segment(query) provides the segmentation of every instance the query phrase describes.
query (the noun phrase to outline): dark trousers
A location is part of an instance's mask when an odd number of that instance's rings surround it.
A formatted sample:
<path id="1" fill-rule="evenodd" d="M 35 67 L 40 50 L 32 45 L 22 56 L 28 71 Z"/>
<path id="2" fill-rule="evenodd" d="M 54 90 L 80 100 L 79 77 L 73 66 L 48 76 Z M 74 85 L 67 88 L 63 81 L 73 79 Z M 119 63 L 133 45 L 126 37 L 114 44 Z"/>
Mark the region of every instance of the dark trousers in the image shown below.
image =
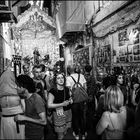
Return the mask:
<path id="1" fill-rule="evenodd" d="M 79 129 L 80 131 L 80 132 L 83 136 L 85 134 L 86 128 L 86 112 L 87 106 L 86 108 L 86 103 L 82 102 L 80 103 L 74 103 L 72 106 L 72 124 L 73 130 L 77 136 L 79 133 Z"/>
<path id="2" fill-rule="evenodd" d="M 86 126 L 87 130 L 93 130 L 94 125 L 94 121 L 95 109 L 95 101 L 90 101 L 92 102 L 87 102 L 87 106 L 86 117 Z"/>

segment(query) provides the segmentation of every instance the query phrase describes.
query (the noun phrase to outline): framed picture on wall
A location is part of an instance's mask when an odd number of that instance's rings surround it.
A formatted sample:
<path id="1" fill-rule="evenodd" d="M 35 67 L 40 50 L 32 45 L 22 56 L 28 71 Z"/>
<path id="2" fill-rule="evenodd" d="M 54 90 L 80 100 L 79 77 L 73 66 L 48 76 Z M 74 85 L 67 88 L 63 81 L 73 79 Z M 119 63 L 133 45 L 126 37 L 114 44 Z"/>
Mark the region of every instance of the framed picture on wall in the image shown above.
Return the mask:
<path id="1" fill-rule="evenodd" d="M 123 30 L 118 33 L 118 36 L 119 46 L 121 46 L 125 45 L 128 40 L 129 40 L 128 37 L 127 33 L 127 29 L 125 29 Z"/>
<path id="2" fill-rule="evenodd" d="M 99 62 L 98 65 L 103 65 L 112 63 L 111 62 L 111 45 L 109 44 L 110 45 L 106 45 L 98 48 L 97 57 L 97 62 Z"/>
<path id="3" fill-rule="evenodd" d="M 73 61 L 75 65 L 80 65 L 81 69 L 84 69 L 84 66 L 88 64 L 89 64 L 89 47 L 84 47 L 86 48 L 83 48 L 79 50 L 74 52 L 73 57 Z"/>

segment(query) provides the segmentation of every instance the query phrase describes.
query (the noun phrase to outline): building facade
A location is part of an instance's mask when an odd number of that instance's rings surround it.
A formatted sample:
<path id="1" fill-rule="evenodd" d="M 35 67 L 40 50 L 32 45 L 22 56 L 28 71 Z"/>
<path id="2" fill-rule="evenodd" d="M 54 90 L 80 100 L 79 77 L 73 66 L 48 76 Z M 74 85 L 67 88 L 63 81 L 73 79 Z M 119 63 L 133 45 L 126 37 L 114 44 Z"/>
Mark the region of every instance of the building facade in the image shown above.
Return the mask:
<path id="1" fill-rule="evenodd" d="M 57 38 L 56 30 L 55 21 L 52 16 L 53 16 L 52 13 L 54 13 L 50 10 L 52 9 L 51 3 L 54 4 L 54 2 L 53 1 L 49 2 L 41 1 L 25 1 L 19 0 L 21 1 L 14 0 L 16 1 L 8 1 L 8 7 L 9 8 L 11 9 L 12 13 L 9 23 L 2 23 L 6 21 L 2 21 L 1 30 L 1 55 L 0 63 L 4 65 L 1 66 L 1 71 L 3 71 L 5 63 L 7 63 L 7 59 L 13 61 L 13 66 L 15 70 L 16 71 L 21 72 L 21 65 L 28 61 L 31 65 L 37 62 L 41 63 L 45 63 L 45 65 L 53 66 L 59 59 L 60 57 L 59 47 L 60 41 L 58 37 Z M 34 57 L 36 56 L 36 52 L 38 52 L 38 57 Z M 46 56 L 50 59 L 46 61 Z M 6 3 L 7 1 L 3 1 Z M 38 59 L 37 61 L 34 59 Z M 7 13 L 9 12 L 8 10 Z M 9 57 L 11 56 L 12 58 Z"/>
<path id="2" fill-rule="evenodd" d="M 128 72 L 130 71 L 132 67 L 138 69 L 140 60 L 139 59 L 139 30 L 140 26 L 139 21 L 140 10 L 139 12 L 140 5 L 139 1 L 111 1 L 109 5 L 104 8 L 101 9 L 96 15 L 93 22 L 94 22 L 92 26 L 93 34 L 93 38 L 95 46 L 95 54 L 93 55 L 97 56 L 94 59 L 95 62 L 97 67 L 97 71 L 101 70 L 106 73 L 111 71 L 114 67 L 121 67 Z"/>
<path id="3" fill-rule="evenodd" d="M 9 41 L 10 39 L 10 35 L 9 28 L 8 28 L 12 21 L 12 17 L 13 13 L 11 10 L 9 6 L 9 1 L 0 1 L 0 75 L 4 70 L 5 65 L 7 65 L 10 53 L 9 55 L 9 53 L 10 45 Z"/>
<path id="4" fill-rule="evenodd" d="M 75 13 L 75 17 L 72 11 L 69 12 L 70 17 L 73 17 L 73 20 L 71 20 L 71 23 L 75 24 L 75 30 L 65 30 L 61 38 L 63 40 L 66 42 L 65 47 L 66 53 L 65 57 L 66 61 L 66 68 L 68 64 L 69 65 L 79 64 L 83 67 L 88 63 L 93 66 L 93 74 L 96 75 L 100 72 L 106 73 L 111 72 L 114 67 L 119 67 L 123 66 L 127 71 L 132 67 L 137 67 L 139 63 L 139 1 L 85 1 L 83 9 L 84 9 L 84 19 L 82 24 L 84 24 L 83 29 L 80 30 L 76 29 L 76 17 Z M 63 21 L 67 23 L 67 26 L 69 22 Z M 64 22 L 62 26 L 66 25 Z M 82 45 L 84 47 L 78 47 Z M 85 55 L 89 55 L 86 58 Z M 67 15 L 66 17 L 65 19 L 67 19 Z M 75 8 L 70 8 L 73 9 Z M 88 47 L 88 52 L 87 50 Z"/>
<path id="5" fill-rule="evenodd" d="M 118 67 L 122 66 L 127 70 L 134 66 L 137 70 L 140 60 L 139 47 L 139 33 L 140 29 L 139 24 L 139 18 L 140 14 L 139 11 L 140 1 L 78 1 L 53 1 L 53 0 L 49 3 L 43 4 L 38 1 L 31 2 L 38 4 L 40 7 L 48 9 L 48 14 L 55 20 L 56 24 L 56 33 L 58 37 L 61 41 L 58 41 L 57 44 L 60 45 L 57 49 L 57 53 L 58 51 L 65 54 L 59 54 L 60 56 L 65 58 L 65 68 L 69 65 L 80 65 L 83 70 L 85 65 L 89 64 L 93 66 L 93 74 L 97 75 L 100 70 L 105 73 L 111 71 L 114 67 Z M 24 1 L 13 1 L 10 5 L 15 17 L 29 9 L 29 3 Z M 13 16 L 12 20 L 16 23 L 17 18 L 16 20 Z M 27 41 L 25 41 L 23 46 L 27 46 Z M 1 58 L 3 58 L 4 53 L 1 53 Z M 2 29 L 2 24 L 1 27 L 1 33 L 3 32 Z M 1 38 L 1 45 L 3 42 Z M 4 51 L 3 47 L 0 48 Z M 1 59 L 0 63 L 3 64 Z"/>

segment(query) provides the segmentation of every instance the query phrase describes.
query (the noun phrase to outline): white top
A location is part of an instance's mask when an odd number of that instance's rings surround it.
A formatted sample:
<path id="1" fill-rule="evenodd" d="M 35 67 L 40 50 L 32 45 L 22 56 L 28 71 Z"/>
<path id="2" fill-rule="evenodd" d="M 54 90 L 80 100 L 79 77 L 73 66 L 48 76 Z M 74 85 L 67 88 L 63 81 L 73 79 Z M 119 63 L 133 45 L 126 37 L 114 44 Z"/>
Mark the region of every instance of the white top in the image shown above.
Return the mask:
<path id="1" fill-rule="evenodd" d="M 77 73 L 71 74 L 71 76 L 68 76 L 66 77 L 66 86 L 71 87 L 72 88 L 72 86 L 76 83 L 74 81 L 72 78 L 73 77 L 75 79 L 75 81 L 78 81 L 78 74 Z M 82 85 L 83 86 L 86 83 L 86 80 L 83 74 L 80 74 L 80 78 L 79 81 Z M 73 76 L 71 77 L 71 76 Z"/>

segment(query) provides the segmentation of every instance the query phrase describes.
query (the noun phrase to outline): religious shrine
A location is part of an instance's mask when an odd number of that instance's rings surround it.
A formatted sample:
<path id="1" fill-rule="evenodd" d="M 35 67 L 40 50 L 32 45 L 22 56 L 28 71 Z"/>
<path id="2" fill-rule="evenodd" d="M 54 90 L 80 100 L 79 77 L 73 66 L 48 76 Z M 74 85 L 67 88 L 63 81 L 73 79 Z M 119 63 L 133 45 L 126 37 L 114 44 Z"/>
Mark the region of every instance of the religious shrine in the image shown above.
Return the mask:
<path id="1" fill-rule="evenodd" d="M 46 9 L 45 11 L 41 9 L 38 5 L 32 5 L 30 8 L 16 18 L 18 22 L 13 24 L 11 28 L 12 28 L 13 36 L 12 43 L 13 55 L 16 56 L 21 56 L 22 59 L 20 60 L 24 60 L 20 63 L 25 63 L 25 60 L 29 60 L 31 64 L 46 63 L 45 65 L 54 65 L 59 58 L 59 40 L 57 37 L 56 32 L 56 28 L 54 19 L 48 15 L 48 11 Z M 49 61 L 47 61 L 43 62 L 44 59 L 45 61 L 46 55 L 48 59 L 49 57 Z"/>

